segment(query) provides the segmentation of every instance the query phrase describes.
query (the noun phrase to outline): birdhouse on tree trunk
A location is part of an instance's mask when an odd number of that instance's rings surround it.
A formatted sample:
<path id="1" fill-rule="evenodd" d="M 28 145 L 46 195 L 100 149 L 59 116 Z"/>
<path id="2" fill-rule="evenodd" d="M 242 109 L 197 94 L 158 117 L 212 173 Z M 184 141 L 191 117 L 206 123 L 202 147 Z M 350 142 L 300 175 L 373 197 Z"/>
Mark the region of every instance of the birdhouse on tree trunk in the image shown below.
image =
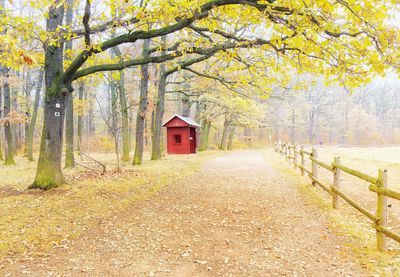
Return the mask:
<path id="1" fill-rule="evenodd" d="M 167 128 L 167 150 L 168 154 L 187 154 L 196 153 L 197 149 L 198 139 L 198 128 L 201 126 L 193 120 L 193 119 L 175 114 L 174 116 L 173 116 L 162 125 Z"/>

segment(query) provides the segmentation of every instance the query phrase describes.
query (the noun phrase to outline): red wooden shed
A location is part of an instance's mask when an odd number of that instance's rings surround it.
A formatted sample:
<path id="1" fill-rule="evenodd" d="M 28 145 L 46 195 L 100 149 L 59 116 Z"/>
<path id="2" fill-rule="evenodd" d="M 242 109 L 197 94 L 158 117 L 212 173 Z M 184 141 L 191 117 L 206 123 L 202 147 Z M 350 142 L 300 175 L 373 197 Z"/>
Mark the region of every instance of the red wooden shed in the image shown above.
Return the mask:
<path id="1" fill-rule="evenodd" d="M 196 153 L 197 149 L 197 140 L 198 142 L 197 128 L 201 126 L 193 120 L 193 119 L 175 114 L 174 116 L 173 116 L 162 125 L 167 128 L 167 150 L 168 154 L 187 154 Z"/>

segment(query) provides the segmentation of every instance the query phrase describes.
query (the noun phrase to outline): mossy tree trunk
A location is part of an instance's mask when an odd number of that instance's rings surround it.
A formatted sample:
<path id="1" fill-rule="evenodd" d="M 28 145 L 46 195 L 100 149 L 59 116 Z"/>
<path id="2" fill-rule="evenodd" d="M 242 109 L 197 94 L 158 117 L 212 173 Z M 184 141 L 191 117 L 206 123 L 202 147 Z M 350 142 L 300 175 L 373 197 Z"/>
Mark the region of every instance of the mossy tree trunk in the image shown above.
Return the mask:
<path id="1" fill-rule="evenodd" d="M 11 107 L 10 90 L 10 86 L 8 82 L 9 76 L 9 69 L 5 67 L 0 67 L 1 72 L 0 76 L 3 77 L 3 86 L 4 108 L 3 117 L 7 117 Z M 4 124 L 4 137 L 5 143 L 4 141 L 5 151 L 5 164 L 7 165 L 14 164 L 14 159 L 12 143 L 12 139 L 11 126 L 9 122 Z M 4 14 L 4 11 L 6 7 L 6 3 L 4 0 L 0 0 L 0 14 Z M 1 33 L 3 34 L 7 31 L 5 30 Z"/>
<path id="2" fill-rule="evenodd" d="M 166 72 L 166 67 L 164 63 L 161 63 L 160 66 L 159 73 L 158 86 L 157 99 L 156 103 L 155 112 L 152 124 L 152 147 L 151 160 L 157 160 L 161 158 L 162 151 L 161 147 L 162 129 L 162 122 L 164 114 L 165 108 L 165 95 L 167 83 L 167 78 L 172 72 Z M 168 38 L 164 35 L 161 39 L 162 46 L 165 46 Z"/>
<path id="3" fill-rule="evenodd" d="M 142 163 L 144 147 L 144 140 L 145 124 L 146 114 L 148 103 L 148 95 L 149 75 L 149 71 L 148 64 L 146 64 L 141 66 L 141 72 L 140 93 L 140 97 L 139 106 L 136 119 L 136 129 L 135 150 L 133 162 L 133 165 L 139 165 Z M 149 55 L 150 40 L 144 40 L 143 47 L 142 56 L 145 57 Z"/>
<path id="4" fill-rule="evenodd" d="M 44 72 L 42 69 L 39 73 L 37 84 L 36 86 L 35 97 L 33 105 L 33 109 L 31 119 L 28 127 L 27 138 L 27 157 L 29 161 L 33 161 L 33 139 L 35 127 L 37 119 L 38 112 L 40 99 L 40 95 L 43 83 L 44 76 Z"/>
<path id="5" fill-rule="evenodd" d="M 163 73 L 165 70 L 164 65 L 161 65 L 160 70 L 160 74 L 158 86 L 158 91 L 156 109 L 155 117 L 154 122 L 152 146 L 152 151 L 151 160 L 157 160 L 161 158 L 161 148 L 162 126 L 162 122 L 164 114 L 165 108 L 165 96 L 167 76 Z"/>
<path id="6" fill-rule="evenodd" d="M 54 93 L 46 88 L 46 98 L 44 106 L 44 121 L 37 171 L 34 183 L 30 186 L 32 188 L 49 189 L 65 183 L 61 165 L 63 132 L 65 112 L 67 101 L 67 94 L 58 83 L 57 88 L 58 93 Z"/>
<path id="7" fill-rule="evenodd" d="M 45 45 L 45 63 L 44 67 L 45 73 L 45 82 L 44 119 L 37 171 L 35 179 L 30 188 L 50 189 L 65 183 L 65 179 L 63 175 L 61 163 L 63 134 L 65 111 L 68 99 L 68 95 L 72 90 L 71 86 L 63 82 L 63 43 L 56 45 Z M 49 11 L 49 15 L 46 22 L 48 31 L 53 32 L 63 23 L 64 5 L 52 6 Z"/>
<path id="8" fill-rule="evenodd" d="M 75 167 L 74 148 L 74 113 L 73 96 L 72 92 L 68 97 L 66 111 L 65 127 L 66 129 L 66 145 L 65 164 L 65 168 Z M 73 0 L 67 0 L 66 23 L 67 26 L 71 26 L 73 18 Z M 66 50 L 71 51 L 73 46 L 72 44 L 72 40 L 66 41 L 65 48 Z M 68 57 L 65 58 L 68 59 Z"/>
<path id="9" fill-rule="evenodd" d="M 74 94 L 70 93 L 67 100 L 66 113 L 65 123 L 66 133 L 66 138 L 65 136 L 66 142 L 65 163 L 65 168 L 75 167 L 74 146 L 74 112 L 73 99 L 73 95 Z"/>
<path id="10" fill-rule="evenodd" d="M 15 123 L 11 122 L 11 134 L 12 140 L 13 154 L 17 153 L 19 149 L 20 145 L 20 139 L 18 130 L 19 128 L 20 123 Z M 10 111 L 13 111 L 19 113 L 19 108 L 17 100 L 17 98 L 19 98 L 18 94 L 18 90 L 14 88 L 10 88 L 10 98 L 11 100 Z"/>
<path id="11" fill-rule="evenodd" d="M 11 165 L 16 163 L 14 161 L 13 146 L 12 127 L 11 122 L 9 119 L 8 121 L 6 121 L 4 125 L 5 143 L 5 164 L 7 165 Z M 6 118 L 9 114 L 11 110 L 11 99 L 9 81 L 9 69 L 7 68 L 3 68 L 3 76 L 4 82 L 3 86 L 4 104 L 4 114 Z"/>
<path id="12" fill-rule="evenodd" d="M 118 91 L 117 88 L 118 82 L 112 81 L 112 76 L 110 76 L 110 83 L 111 105 L 111 121 L 110 130 L 112 135 L 114 139 L 114 146 L 117 162 L 117 170 L 120 170 L 120 159 L 119 138 L 118 133 L 119 135 L 118 120 L 118 111 L 117 113 L 118 95 L 117 96 Z"/>
<path id="13" fill-rule="evenodd" d="M 119 96 L 121 113 L 122 125 L 121 124 L 122 132 L 122 161 L 129 161 L 130 148 L 129 123 L 128 112 L 126 95 L 125 88 L 125 75 L 123 70 L 120 71 L 119 92 Z"/>

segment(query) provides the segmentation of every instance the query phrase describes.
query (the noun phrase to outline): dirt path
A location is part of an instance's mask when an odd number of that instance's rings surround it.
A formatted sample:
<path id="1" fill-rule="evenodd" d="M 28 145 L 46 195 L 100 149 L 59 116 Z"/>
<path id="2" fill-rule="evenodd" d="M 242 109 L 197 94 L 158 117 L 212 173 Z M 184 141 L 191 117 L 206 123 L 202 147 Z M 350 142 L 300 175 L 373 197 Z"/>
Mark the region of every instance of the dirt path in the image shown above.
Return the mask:
<path id="1" fill-rule="evenodd" d="M 207 162 L 199 172 L 176 184 L 171 185 L 149 200 L 135 205 L 131 209 L 109 221 L 101 223 L 96 229 L 89 231 L 82 237 L 74 241 L 67 247 L 55 249 L 42 259 L 33 261 L 20 261 L 14 268 L 16 273 L 25 273 L 31 276 L 39 275 L 106 276 L 303 276 L 362 276 L 363 274 L 337 236 L 327 228 L 328 224 L 316 207 L 306 202 L 286 177 L 272 168 L 264 160 L 262 154 L 256 151 L 238 151 Z"/>

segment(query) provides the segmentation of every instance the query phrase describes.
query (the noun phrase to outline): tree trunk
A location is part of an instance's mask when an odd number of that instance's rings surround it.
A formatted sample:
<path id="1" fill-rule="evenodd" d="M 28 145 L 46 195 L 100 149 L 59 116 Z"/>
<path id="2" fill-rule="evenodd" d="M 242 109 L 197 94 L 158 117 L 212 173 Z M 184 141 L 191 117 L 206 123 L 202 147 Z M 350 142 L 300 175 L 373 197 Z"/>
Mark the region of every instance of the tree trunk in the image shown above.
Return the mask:
<path id="1" fill-rule="evenodd" d="M 33 107 L 32 116 L 29 125 L 27 135 L 27 157 L 29 161 L 33 161 L 33 138 L 38 112 L 40 99 L 40 95 L 41 89 L 43 84 L 44 72 L 42 69 L 39 73 L 39 75 L 35 93 L 35 97 Z"/>
<path id="2" fill-rule="evenodd" d="M 230 126 L 229 130 L 228 141 L 227 150 L 232 150 L 233 148 L 233 140 L 235 129 L 235 127 L 234 126 Z"/>
<path id="3" fill-rule="evenodd" d="M 83 116 L 83 126 L 82 131 L 83 147 L 84 145 L 83 149 L 89 149 L 90 145 L 89 132 L 89 116 L 86 110 Z M 83 101 L 86 105 L 88 102 L 89 95 L 88 90 L 84 90 L 83 97 Z"/>
<path id="4" fill-rule="evenodd" d="M 65 168 L 75 167 L 74 150 L 74 119 L 73 94 L 71 93 L 68 97 L 66 111 L 65 125 L 66 129 L 66 144 L 65 163 Z"/>
<path id="5" fill-rule="evenodd" d="M 189 96 L 183 95 L 181 97 L 181 112 L 180 110 L 181 115 L 185 117 L 189 117 L 190 116 L 191 104 Z M 185 86 L 189 89 L 190 87 Z"/>
<path id="6" fill-rule="evenodd" d="M 249 127 L 245 127 L 244 130 L 244 136 L 247 141 L 248 147 L 249 149 L 252 145 L 252 132 L 250 128 Z"/>
<path id="7" fill-rule="evenodd" d="M 153 107 L 153 110 L 151 115 L 150 124 L 150 128 L 149 127 L 148 129 L 148 124 L 149 120 L 148 117 L 145 117 L 144 120 L 144 145 L 147 146 L 149 145 L 149 141 L 152 141 L 154 133 L 155 119 L 155 115 L 156 103 Z M 149 128 L 150 129 L 150 133 L 149 130 Z M 151 137 L 151 139 L 148 138 Z"/>
<path id="8" fill-rule="evenodd" d="M 125 75 L 123 70 L 120 71 L 119 92 L 120 104 L 122 123 L 121 128 L 122 126 L 122 161 L 129 161 L 130 148 L 129 129 L 129 125 L 128 112 L 126 95 L 125 90 Z"/>
<path id="9" fill-rule="evenodd" d="M 205 119 L 202 125 L 202 129 L 200 135 L 200 144 L 199 151 L 204 151 L 208 149 L 208 143 L 210 131 L 211 126 L 211 122 L 210 122 L 206 120 Z"/>
<path id="10" fill-rule="evenodd" d="M 77 128 L 78 146 L 78 154 L 79 152 L 79 155 L 82 150 L 82 141 L 83 123 L 83 116 L 80 112 L 78 115 L 77 124 Z M 81 102 L 83 100 L 84 92 L 84 83 L 82 82 L 80 83 L 79 84 L 78 94 L 78 98 Z"/>
<path id="11" fill-rule="evenodd" d="M 65 121 L 66 129 L 66 145 L 65 164 L 65 168 L 75 167 L 74 150 L 74 115 L 73 96 L 72 92 L 68 97 L 66 111 L 66 117 Z M 71 26 L 73 18 L 73 0 L 67 0 L 66 21 L 66 26 Z M 65 48 L 67 51 L 71 51 L 73 45 L 72 40 L 66 41 Z M 68 56 L 64 58 L 69 59 Z"/>
<path id="12" fill-rule="evenodd" d="M 111 81 L 110 80 L 110 84 L 111 104 L 111 133 L 114 139 L 115 152 L 117 161 L 117 169 L 119 172 L 120 168 L 120 161 L 119 146 L 118 125 L 117 104 L 118 95 L 117 97 L 118 90 L 117 89 L 116 84 Z"/>
<path id="13" fill-rule="evenodd" d="M 3 149 L 2 136 L 3 132 L 2 127 L 0 124 L 0 160 L 3 160 L 3 152 L 2 147 Z M 3 90 L 1 86 L 0 87 L 0 119 L 4 116 L 3 111 L 3 107 L 2 94 Z M 0 7 L 1 7 L 0 11 L 0 15 L 4 14 L 5 6 L 5 0 L 0 0 Z M 4 67 L 0 67 L 0 76 L 2 76 Z M 3 34 L 5 34 L 6 30 L 5 28 L 2 33 Z"/>
<path id="14" fill-rule="evenodd" d="M 20 123 L 13 123 L 15 124 L 11 124 L 12 141 L 13 153 L 17 153 L 17 152 L 20 148 L 20 140 L 19 127 Z M 19 108 L 17 100 L 18 96 L 18 91 L 14 88 L 10 90 L 10 96 L 11 100 L 10 111 L 15 111 L 13 112 L 19 113 Z"/>
<path id="15" fill-rule="evenodd" d="M 5 163 L 6 165 L 10 165 L 15 164 L 14 160 L 13 149 L 13 140 L 10 119 L 9 121 L 5 123 L 4 127 L 5 141 Z M 9 114 L 11 110 L 11 99 L 9 83 L 9 69 L 7 68 L 3 68 L 3 73 L 4 83 L 3 87 L 4 101 L 4 113 L 5 117 L 9 116 Z"/>
<path id="16" fill-rule="evenodd" d="M 201 122 L 200 133 L 200 137 L 199 146 L 198 150 L 201 151 L 203 151 L 204 140 L 206 132 L 206 120 L 204 120 Z"/>
<path id="17" fill-rule="evenodd" d="M 30 186 L 33 188 L 49 189 L 65 183 L 65 180 L 62 171 L 61 163 L 62 153 L 63 127 L 66 106 L 67 102 L 67 95 L 62 93 L 58 93 L 55 95 L 51 95 L 46 88 L 46 100 L 44 106 L 44 122 L 38 163 L 37 172 L 34 183 Z"/>
<path id="18" fill-rule="evenodd" d="M 148 104 L 148 92 L 149 72 L 148 65 L 146 64 L 141 66 L 141 73 L 140 94 L 140 98 L 136 121 L 136 131 L 135 150 L 133 162 L 133 165 L 141 165 L 143 157 L 144 141 L 145 124 L 146 112 Z M 145 40 L 143 46 L 142 56 L 146 58 L 149 54 L 150 40 Z"/>
<path id="19" fill-rule="evenodd" d="M 61 165 L 62 151 L 63 130 L 65 110 L 69 94 L 72 90 L 71 86 L 63 83 L 63 44 L 58 45 L 45 45 L 45 86 L 46 84 L 44 107 L 44 120 L 37 171 L 34 182 L 29 188 L 49 189 L 65 183 Z M 56 30 L 63 22 L 64 5 L 59 5 L 56 7 L 52 6 L 49 11 L 49 15 L 47 19 L 47 31 L 52 32 Z"/>
<path id="20" fill-rule="evenodd" d="M 2 129 L 2 125 L 0 125 L 0 161 L 3 161 L 3 144 L 2 133 L 3 135 Z M 0 121 L 3 116 L 3 103 L 2 99 L 3 99 L 2 93 L 3 91 L 0 85 Z"/>
<path id="21" fill-rule="evenodd" d="M 25 113 L 26 117 L 25 130 L 25 154 L 27 154 L 28 142 L 28 137 L 29 127 L 31 116 L 31 105 L 32 107 L 31 98 L 31 93 L 33 89 L 34 85 L 34 84 L 31 79 L 31 75 L 29 71 L 28 72 L 26 77 L 25 94 Z"/>
<path id="22" fill-rule="evenodd" d="M 195 108 L 196 106 L 195 113 L 195 120 L 196 122 L 200 122 L 201 120 L 201 105 L 199 99 L 199 98 L 198 96 L 196 103 Z"/>
<path id="23" fill-rule="evenodd" d="M 219 146 L 219 149 L 224 151 L 227 150 L 227 140 L 228 136 L 229 124 L 228 113 L 226 113 L 224 124 L 223 132 L 222 135 L 221 142 Z"/>
<path id="24" fill-rule="evenodd" d="M 165 65 L 162 64 L 160 68 L 160 74 L 158 86 L 158 94 L 157 98 L 156 111 L 154 123 L 154 129 L 152 145 L 152 154 L 151 159 L 156 160 L 160 159 L 161 155 L 161 146 L 162 126 L 162 122 L 165 109 L 165 99 L 166 81 L 167 77 L 164 73 L 165 69 Z"/>
<path id="25" fill-rule="evenodd" d="M 90 101 L 89 99 L 89 105 L 90 105 L 88 113 L 89 120 L 88 121 L 88 126 L 89 134 L 90 136 L 94 136 L 96 132 L 95 120 L 94 116 L 95 117 L 93 106 L 92 103 L 93 99 L 92 96 Z"/>

